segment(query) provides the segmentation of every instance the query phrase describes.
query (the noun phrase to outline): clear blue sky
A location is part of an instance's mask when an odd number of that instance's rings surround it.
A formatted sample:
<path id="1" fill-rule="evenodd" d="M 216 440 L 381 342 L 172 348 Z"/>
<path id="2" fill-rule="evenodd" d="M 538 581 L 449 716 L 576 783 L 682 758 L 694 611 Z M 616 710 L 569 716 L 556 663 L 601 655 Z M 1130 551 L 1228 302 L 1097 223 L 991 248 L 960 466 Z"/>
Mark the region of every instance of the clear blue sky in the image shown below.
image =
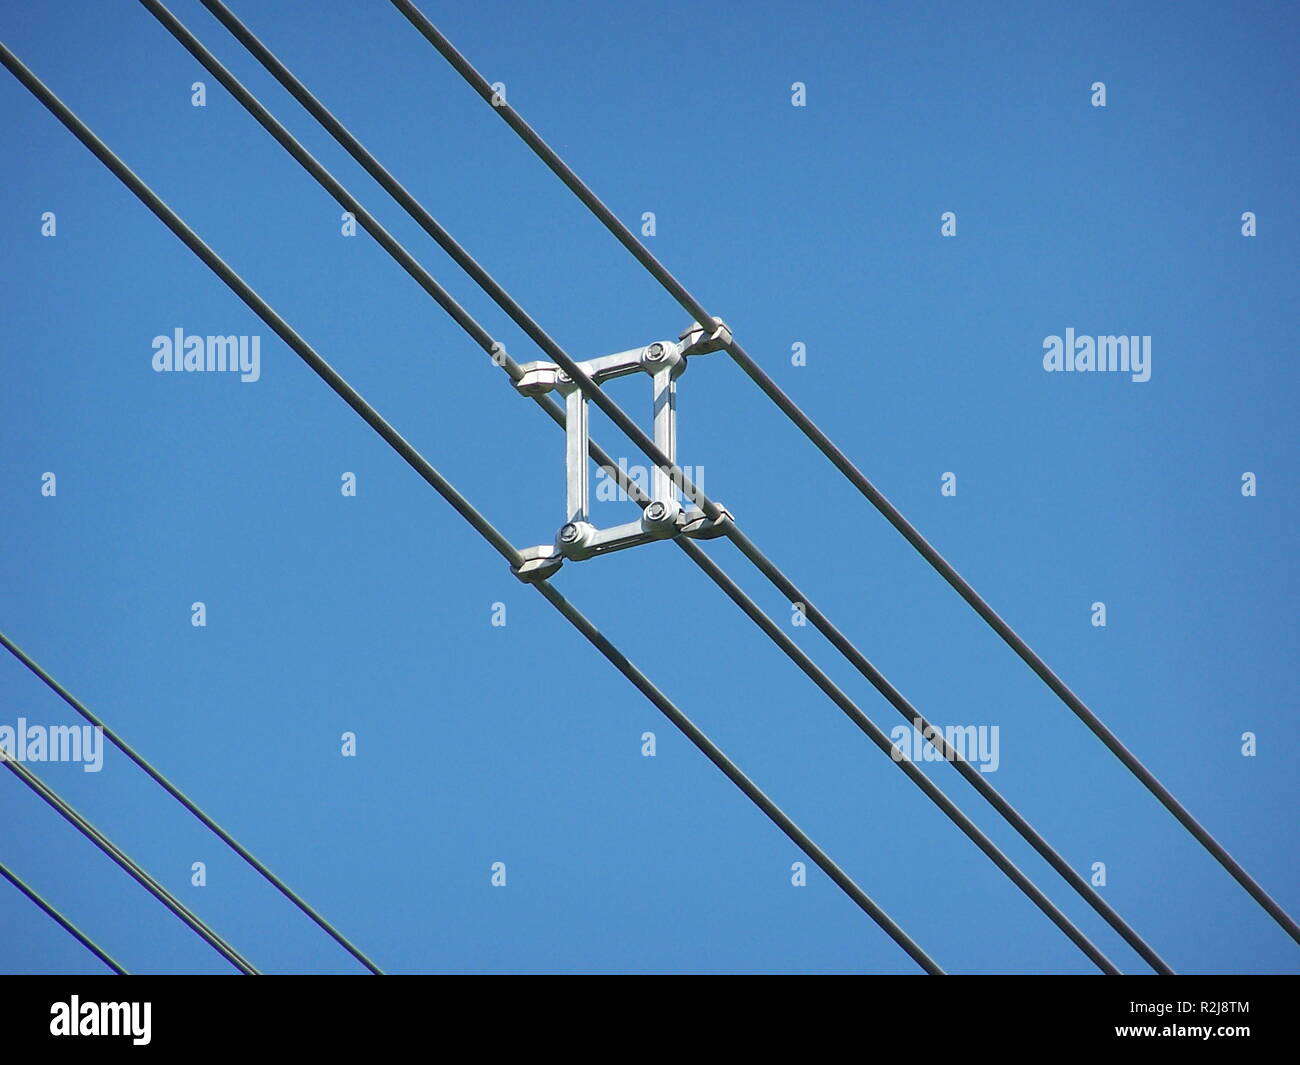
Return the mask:
<path id="1" fill-rule="evenodd" d="M 1300 912 L 1296 830 L 1296 244 L 1295 8 L 1274 3 L 595 5 L 559 2 L 427 5 L 427 12 L 630 225 L 655 212 L 653 250 L 1285 907 Z M 620 677 L 9 75 L 0 76 L 4 384 L 0 391 L 0 626 L 390 971 L 916 972 L 915 966 L 816 869 L 803 889 L 789 883 L 799 852 Z M 4 3 L 2 39 L 519 546 L 549 541 L 563 517 L 562 437 L 368 236 L 341 237 L 337 204 L 135 3 Z M 934 722 L 999 726 L 1001 762 L 991 779 L 1082 873 L 1106 863 L 1105 895 L 1180 972 L 1296 972 L 1300 951 L 730 363 L 698 359 L 680 385 L 680 455 L 751 534 Z M 556 582 L 947 968 L 956 972 L 1091 972 L 1090 963 L 673 548 L 661 544 L 565 568 Z M 387 3 L 239 1 L 231 6 L 576 358 L 677 335 L 686 317 Z M 113 751 L 101 773 L 34 768 L 267 971 L 354 971 L 348 957 Z M 0 783 L 0 856 L 133 971 L 228 972 L 217 956 L 6 773 Z M 521 361 L 542 357 L 194 0 L 170 5 Z M 0 885 L 0 971 L 99 972 L 99 964 L 7 885 Z M 1126 971 L 1145 971 L 1137 957 L 943 764 L 926 768 Z M 151 371 L 152 339 L 180 327 L 192 334 L 261 334 L 261 380 Z M 1043 372 L 1043 338 L 1065 332 L 1152 336 L 1152 379 Z M 19 665 L 0 657 L 0 724 L 70 722 L 70 712 Z M 808 628 L 790 630 L 887 730 L 898 716 Z M 724 543 L 707 548 L 788 625 L 790 612 Z M 648 383 L 610 386 L 627 410 L 648 416 Z M 602 417 L 595 434 L 614 455 L 642 459 Z M 358 757 L 339 756 L 343 731 L 357 733 Z M 190 887 L 192 862 L 207 862 L 208 886 Z M 208 82 L 207 107 L 190 106 L 193 81 Z M 792 82 L 807 83 L 807 107 L 790 106 Z"/>

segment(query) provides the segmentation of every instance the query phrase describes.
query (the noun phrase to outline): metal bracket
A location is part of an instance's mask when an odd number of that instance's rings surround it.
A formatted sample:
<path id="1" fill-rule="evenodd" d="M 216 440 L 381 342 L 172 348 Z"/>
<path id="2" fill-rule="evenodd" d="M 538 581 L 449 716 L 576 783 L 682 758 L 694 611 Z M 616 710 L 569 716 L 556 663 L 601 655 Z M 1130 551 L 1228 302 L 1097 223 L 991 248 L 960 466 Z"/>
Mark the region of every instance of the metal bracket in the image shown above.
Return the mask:
<path id="1" fill-rule="evenodd" d="M 590 522 L 589 417 L 587 397 L 562 368 L 550 362 L 533 362 L 521 366 L 522 374 L 514 386 L 522 395 L 537 396 L 555 391 L 564 397 L 566 410 L 566 520 L 553 543 L 520 550 L 524 561 L 511 569 L 522 581 L 531 582 L 551 577 L 567 559 L 577 561 L 680 535 L 703 539 L 724 535 L 731 517 L 723 508 L 717 519 L 708 519 L 697 505 L 683 506 L 669 475 L 657 466 L 653 469 L 649 499 L 639 520 L 599 530 Z M 577 364 L 596 385 L 640 371 L 652 377 L 654 442 L 676 466 L 676 381 L 686 371 L 688 358 L 722 350 L 732 342 L 731 332 L 720 319 L 711 331 L 694 322 L 676 341 L 660 341 Z"/>

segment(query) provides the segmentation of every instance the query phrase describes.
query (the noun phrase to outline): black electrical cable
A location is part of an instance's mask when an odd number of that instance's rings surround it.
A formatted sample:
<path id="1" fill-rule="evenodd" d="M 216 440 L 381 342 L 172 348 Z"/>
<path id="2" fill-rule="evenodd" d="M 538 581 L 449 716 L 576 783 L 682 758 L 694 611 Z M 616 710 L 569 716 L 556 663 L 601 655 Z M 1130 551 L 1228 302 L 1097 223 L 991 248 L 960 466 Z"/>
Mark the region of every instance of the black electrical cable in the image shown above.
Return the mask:
<path id="1" fill-rule="evenodd" d="M 125 969 L 70 921 L 0 861 L 0 874 L 24 895 L 51 918 L 117 975 L 130 975 Z"/>
<path id="2" fill-rule="evenodd" d="M 485 270 L 474 261 L 435 220 L 329 112 L 224 5 L 203 1 L 276 77 L 407 210 L 504 310 L 534 335 L 546 334 Z M 340 184 L 181 23 L 168 13 L 159 20 L 317 180 L 342 205 L 353 211 L 364 227 L 382 237 L 381 243 L 427 292 L 436 289 L 443 294 L 440 303 L 453 300 Z M 1085 898 L 1158 972 L 1172 971 L 1130 926 L 1076 875 L 1072 885 L 1083 884 Z M 489 336 L 461 309 L 454 320 L 473 323 L 466 331 L 487 352 L 497 351 Z M 1020 823 L 1015 826 L 1026 838 L 1047 845 L 1006 802 L 999 811 L 1011 810 Z M 557 424 L 564 425 L 564 415 L 552 404 L 534 396 Z M 606 466 L 609 457 L 593 445 L 588 449 L 597 462 Z M 1065 918 L 1051 905 L 1043 911 L 1058 925 Z M 1069 868 L 1063 859 L 1048 847 L 1058 869 Z M 521 372 L 512 363 L 504 367 L 515 381 Z M 1035 889 L 1028 896 L 1039 904 L 1047 898 Z M 152 12 L 158 5 L 151 0 L 140 0 Z M 754 552 L 758 550 L 745 538 L 743 542 Z M 1071 937 L 1082 935 L 1071 926 Z"/>
<path id="3" fill-rule="evenodd" d="M 327 920 L 211 818 L 195 803 L 120 737 L 117 733 L 70 693 L 1 631 L 0 643 L 37 677 L 66 703 L 92 725 L 100 729 L 115 746 L 225 843 L 238 855 L 371 972 L 383 976 L 382 970 L 332 926 Z"/>
<path id="4" fill-rule="evenodd" d="M 1181 824 L 1294 940 L 1300 943 L 1300 926 L 1196 819 L 1154 775 L 925 538 L 738 343 L 734 342 L 727 348 L 729 355 L 772 401 L 947 582 Z M 708 312 L 522 118 L 410 0 L 390 0 L 412 24 L 616 238 L 687 312 L 708 330 L 717 324 Z"/>
<path id="5" fill-rule="evenodd" d="M 546 335 L 536 323 L 428 211 L 220 0 L 202 0 L 205 6 L 403 208 L 503 310 L 533 335 Z M 1101 897 L 974 768 L 958 757 L 952 757 L 955 766 L 1113 928 L 1159 973 L 1173 971 Z M 307 153 L 232 75 L 181 26 L 179 39 L 299 161 Z M 806 616 L 911 722 L 921 717 L 828 619 L 814 608 Z M 794 594 L 793 603 L 807 601 L 732 521 L 727 530 L 741 551 L 787 596 Z M 307 169 L 341 203 L 369 222 L 373 219 L 324 168 L 317 164 Z M 564 426 L 564 412 L 534 396 L 558 425 Z M 485 351 L 493 351 L 492 339 L 482 331 L 467 330 Z M 591 454 L 598 464 L 616 471 L 602 450 L 592 445 Z M 438 284 L 417 265 L 423 288 Z M 1061 915 L 1054 908 L 1046 913 L 1059 926 Z M 940 748 L 947 756 L 956 754 L 941 738 Z M 398 260 L 404 267 L 409 257 L 404 253 Z M 520 375 L 507 368 L 514 380 Z M 920 718 L 923 730 L 930 724 Z M 469 317 L 462 312 L 455 320 Z"/>
<path id="6" fill-rule="evenodd" d="M 94 133 L 5 46 L 0 43 L 0 62 L 180 239 L 323 380 L 359 414 L 513 566 L 522 560 L 507 540 L 371 407 L 358 393 L 140 179 Z M 544 581 L 533 584 L 543 596 L 721 770 L 898 945 L 930 975 L 944 974 L 938 964 L 765 794 L 575 608 L 554 588 Z"/>
<path id="7" fill-rule="evenodd" d="M 734 527 L 729 538 L 745 556 L 791 603 L 798 604 L 805 618 L 814 625 L 855 669 L 869 681 L 901 715 L 938 749 L 941 755 L 1070 885 L 1146 962 L 1162 975 L 1172 975 L 1172 971 L 1163 960 L 1068 862 L 988 780 L 983 774 L 947 742 L 941 729 L 936 728 L 799 589 L 743 532 Z"/>
<path id="8" fill-rule="evenodd" d="M 694 541 L 684 539 L 679 542 L 685 551 L 705 572 L 851 720 L 883 754 L 891 758 L 914 784 L 952 820 L 1035 905 L 1053 921 L 1089 959 L 1108 975 L 1120 975 L 1120 971 L 1067 918 L 910 758 L 898 758 L 896 749 L 884 732 L 821 670 L 815 665 L 806 653 L 739 588 Z M 1149 961 L 1164 975 L 1174 974 L 1149 948 L 1145 948 L 1150 955 Z"/>
<path id="9" fill-rule="evenodd" d="M 384 240 L 386 232 L 360 207 L 340 185 L 320 165 L 267 110 L 202 44 L 159 0 L 138 0 L 177 40 L 197 60 L 310 172 L 338 198 L 342 195 L 358 220 L 391 253 L 396 255 Z M 717 505 L 701 492 L 639 426 L 602 390 L 563 349 L 512 301 L 507 311 L 520 327 L 565 371 L 584 394 L 669 475 L 674 485 L 699 506 L 710 519 L 717 519 L 721 512 Z M 441 287 L 429 288 L 425 288 L 442 304 Z"/>
<path id="10" fill-rule="evenodd" d="M 943 975 L 943 971 L 818 847 L 683 714 L 601 634 L 546 581 L 534 585 L 542 594 L 699 749 L 743 792 L 773 820 L 783 832 L 894 939 L 929 975 Z"/>
<path id="11" fill-rule="evenodd" d="M 0 761 L 31 789 L 195 932 L 244 975 L 260 975 L 258 971 L 232 946 L 147 872 L 106 837 L 22 763 L 12 758 L 4 757 Z"/>

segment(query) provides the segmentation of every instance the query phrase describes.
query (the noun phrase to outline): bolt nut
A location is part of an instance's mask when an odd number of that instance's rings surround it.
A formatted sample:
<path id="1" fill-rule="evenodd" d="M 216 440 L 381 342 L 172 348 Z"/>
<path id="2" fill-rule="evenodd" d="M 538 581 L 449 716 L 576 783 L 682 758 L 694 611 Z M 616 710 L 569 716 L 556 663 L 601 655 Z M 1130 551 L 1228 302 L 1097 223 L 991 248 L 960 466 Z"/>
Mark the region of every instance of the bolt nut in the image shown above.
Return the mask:
<path id="1" fill-rule="evenodd" d="M 591 556 L 591 541 L 597 536 L 598 531 L 587 521 L 568 522 L 558 530 L 556 538 L 556 547 L 562 556 L 577 561 Z"/>
<path id="2" fill-rule="evenodd" d="M 648 504 L 642 512 L 641 526 L 645 531 L 661 538 L 674 535 L 681 512 L 680 503 L 655 500 Z"/>
<path id="3" fill-rule="evenodd" d="M 661 343 L 657 342 L 652 344 L 646 349 L 645 356 L 646 360 L 652 362 L 657 362 L 662 360 L 665 355 L 665 346 Z"/>

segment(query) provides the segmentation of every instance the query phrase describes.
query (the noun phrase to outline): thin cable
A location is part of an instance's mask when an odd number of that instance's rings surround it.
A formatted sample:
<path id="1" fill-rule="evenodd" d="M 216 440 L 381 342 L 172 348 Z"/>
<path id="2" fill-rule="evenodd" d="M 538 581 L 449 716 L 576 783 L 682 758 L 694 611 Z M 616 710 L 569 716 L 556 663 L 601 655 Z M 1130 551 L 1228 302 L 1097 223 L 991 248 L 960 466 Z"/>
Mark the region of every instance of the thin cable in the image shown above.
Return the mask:
<path id="1" fill-rule="evenodd" d="M 516 380 L 523 374 L 517 365 L 500 354 L 500 348 L 486 330 L 476 322 L 376 219 L 163 4 L 156 0 L 139 1 L 160 23 L 338 203 L 353 214 L 356 219 L 427 293 L 486 351 Z M 612 401 L 517 303 L 424 211 L 431 233 L 538 346 L 563 368 L 581 389 L 711 518 L 717 518 L 722 510 L 687 478 L 617 404 Z M 405 198 L 418 207 L 408 193 Z"/>
<path id="2" fill-rule="evenodd" d="M 612 645 L 547 582 L 539 582 L 534 586 L 550 602 L 700 750 L 743 792 L 806 854 L 898 943 L 929 975 L 943 975 L 943 971 L 836 864 L 687 718 Z"/>
<path id="3" fill-rule="evenodd" d="M 967 582 L 737 342 L 726 348 L 731 357 L 774 403 L 1007 644 L 1282 928 L 1300 944 L 1300 926 L 1196 819 L 1097 716 Z M 708 330 L 716 325 L 714 318 L 656 258 L 506 101 L 498 99 L 488 82 L 410 0 L 390 1 L 536 154 L 689 314 Z"/>
<path id="4" fill-rule="evenodd" d="M 270 307 L 5 46 L 0 43 L 0 60 L 58 119 L 292 349 L 355 410 L 500 553 L 515 565 L 519 560 L 517 553 L 493 526 L 480 514 L 356 392 Z M 573 606 L 558 591 L 544 581 L 533 586 L 722 771 L 899 946 L 930 975 L 943 975 L 943 971 L 925 951 L 728 758 Z"/>
<path id="5" fill-rule="evenodd" d="M 804 615 L 901 715 L 938 749 L 942 757 L 989 803 L 1146 962 L 1162 975 L 1173 975 L 1169 966 L 1034 827 L 968 760 L 947 742 L 942 730 L 935 727 L 799 589 L 743 532 L 736 528 L 730 538 L 740 551 L 791 603 L 799 604 Z"/>
<path id="6" fill-rule="evenodd" d="M 0 862 L 0 874 L 24 895 L 51 918 L 117 975 L 130 975 L 126 970 L 33 889 L 25 883 L 2 862 Z"/>
<path id="7" fill-rule="evenodd" d="M 910 758 L 898 758 L 896 749 L 884 732 L 813 662 L 810 657 L 728 577 L 696 543 L 683 538 L 680 542 L 683 549 L 710 577 L 850 719 L 882 753 L 889 757 L 920 790 L 1091 960 L 1107 975 L 1122 975 L 1114 965 L 945 794 Z M 1135 946 L 1162 975 L 1172 975 L 1173 971 L 1134 932 Z"/>
<path id="8" fill-rule="evenodd" d="M 246 975 L 260 975 L 258 971 L 232 946 L 96 828 L 22 763 L 10 757 L 2 757 L 0 761 L 31 789 L 156 898 L 242 973 Z"/>
<path id="9" fill-rule="evenodd" d="M 204 4 L 249 51 L 478 284 L 496 303 L 535 333 L 542 330 L 510 296 L 450 235 L 434 217 L 237 17 L 219 0 L 202 0 Z M 957 757 L 953 763 L 997 809 L 1053 866 L 1155 969 L 1167 973 L 1169 967 L 1066 861 L 969 765 Z M 792 585 L 732 523 L 737 546 L 788 596 Z M 902 698 L 850 643 L 852 662 L 891 702 Z M 838 649 L 848 642 L 820 612 L 809 612 L 815 624 Z M 267 113 L 232 76 L 222 82 L 242 101 L 252 100 L 245 105 L 255 117 Z M 609 469 L 622 486 L 624 479 L 607 455 L 593 443 L 588 451 L 598 464 Z M 560 427 L 566 419 L 559 407 L 533 396 Z M 323 167 L 317 178 L 329 191 L 343 188 Z M 643 507 L 648 501 L 638 488 L 624 489 Z M 208 69 L 219 77 L 226 73 L 215 60 Z M 920 716 L 912 708 L 909 722 Z M 942 750 L 952 751 L 941 739 Z M 490 351 L 488 341 L 480 344 Z"/>
<path id="10" fill-rule="evenodd" d="M 523 561 L 516 550 L 453 486 L 362 397 L 220 258 L 132 171 L 4 45 L 0 44 L 0 60 L 34 95 L 188 247 L 260 317 L 311 369 L 419 473 L 451 506 L 513 566 Z"/>
<path id="11" fill-rule="evenodd" d="M 751 562 L 793 602 L 802 604 L 805 615 L 868 680 L 897 708 L 980 793 L 1144 960 L 1163 976 L 1174 972 L 1144 940 L 975 768 L 947 742 L 941 730 L 937 730 L 777 568 L 751 541 L 733 526 L 732 539 Z M 789 658 L 784 635 L 709 557 L 687 538 L 676 538 L 674 543 L 758 625 Z M 589 454 L 642 509 L 651 500 L 593 440 L 589 442 Z M 1111 962 L 1054 907 L 1043 911 L 1107 974 L 1118 973 Z M 561 429 L 565 424 L 565 413 L 560 407 L 533 396 Z M 847 711 L 849 717 L 871 738 L 876 726 L 858 709 L 859 717 Z M 1033 893 L 1042 894 L 1025 878 Z M 967 833 L 979 846 L 981 841 Z"/>
<path id="12" fill-rule="evenodd" d="M 406 254 L 389 245 L 397 244 L 386 232 L 274 117 L 159 0 L 139 0 L 142 4 L 194 58 L 218 80 L 264 128 L 342 204 L 354 213 L 358 221 L 395 257 Z M 501 305 L 539 347 L 565 371 L 588 399 L 600 409 L 668 475 L 674 485 L 699 506 L 709 519 L 718 519 L 721 511 L 622 409 L 610 399 L 566 352 L 515 304 Z M 424 272 L 420 283 L 451 314 L 450 297 Z M 457 317 L 457 321 L 468 331 L 477 325 Z M 403 262 L 409 273 L 413 269 Z"/>
<path id="13" fill-rule="evenodd" d="M 383 976 L 382 970 L 332 926 L 329 922 L 210 817 L 203 810 L 121 738 L 118 734 L 70 693 L 1 631 L 0 643 L 60 698 L 92 725 L 100 729 L 114 745 L 263 877 L 371 972 Z"/>
<path id="14" fill-rule="evenodd" d="M 214 0 L 203 2 L 252 54 L 335 138 L 473 278 L 493 300 L 533 334 L 545 335 L 537 324 L 386 169 L 226 6 Z M 375 226 L 384 235 L 385 247 L 394 244 L 401 252 L 393 256 L 427 290 L 438 283 L 395 242 L 328 170 L 318 163 L 226 68 L 173 17 L 162 23 L 241 103 L 341 204 L 356 212 L 364 226 Z M 1163 960 L 1075 873 L 1072 886 L 1082 885 L 1084 897 L 1159 972 L 1169 971 Z M 1018 816 L 1017 830 L 1053 856 L 1058 869 L 1070 867 Z M 559 408 L 540 397 L 534 397 L 558 425 L 564 426 L 564 415 Z M 493 350 L 490 337 L 480 328 L 466 330 L 486 351 Z M 606 454 L 589 442 L 589 453 L 602 466 L 611 463 Z M 1062 915 L 1053 909 L 1047 914 L 1058 925 Z M 1009 803 L 1002 802 L 998 811 L 1016 813 Z M 474 320 L 462 310 L 456 321 Z M 629 493 L 641 503 L 643 493 Z M 512 379 L 519 379 L 508 366 Z M 745 538 L 751 550 L 758 550 Z"/>

